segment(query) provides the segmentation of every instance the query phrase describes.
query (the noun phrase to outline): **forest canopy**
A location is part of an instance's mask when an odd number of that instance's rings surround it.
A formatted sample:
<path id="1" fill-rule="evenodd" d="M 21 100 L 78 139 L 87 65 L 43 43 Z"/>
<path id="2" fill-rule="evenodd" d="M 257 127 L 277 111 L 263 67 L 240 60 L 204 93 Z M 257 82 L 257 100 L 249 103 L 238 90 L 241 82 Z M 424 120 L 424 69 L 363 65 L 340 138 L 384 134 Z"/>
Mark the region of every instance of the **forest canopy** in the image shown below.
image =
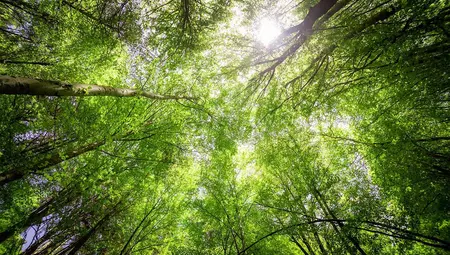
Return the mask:
<path id="1" fill-rule="evenodd" d="M 0 0 L 0 254 L 44 255 L 107 254 L 298 254 L 302 255 L 337 254 L 450 254 L 450 2 L 443 0 L 160 0 Z"/>

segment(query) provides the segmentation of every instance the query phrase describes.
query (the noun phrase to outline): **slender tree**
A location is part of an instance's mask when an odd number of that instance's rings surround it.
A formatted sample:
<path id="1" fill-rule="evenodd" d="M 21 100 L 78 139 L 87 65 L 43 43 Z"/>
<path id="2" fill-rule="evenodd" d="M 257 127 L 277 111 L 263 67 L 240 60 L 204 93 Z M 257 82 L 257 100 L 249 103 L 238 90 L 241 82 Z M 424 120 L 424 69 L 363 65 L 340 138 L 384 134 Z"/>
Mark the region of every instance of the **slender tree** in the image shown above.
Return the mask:
<path id="1" fill-rule="evenodd" d="M 19 166 L 14 164 L 6 167 L 6 170 L 0 173 L 0 185 L 6 184 L 10 182 L 18 180 L 31 173 L 35 173 L 41 170 L 57 165 L 62 162 L 79 156 L 83 154 L 97 149 L 106 143 L 104 141 L 99 141 L 87 145 L 81 146 L 72 150 L 67 152 L 63 157 L 60 151 L 55 151 L 49 155 L 44 155 L 44 158 L 35 162 L 29 163 L 25 163 L 25 165 Z"/>
<path id="2" fill-rule="evenodd" d="M 155 94 L 148 92 L 143 92 L 132 89 L 120 88 L 116 88 L 98 85 L 72 84 L 57 81 L 43 80 L 19 77 L 5 76 L 0 76 L 0 94 L 22 94 L 33 95 L 56 96 L 103 96 L 126 97 L 133 97 L 140 96 L 152 99 L 161 100 L 196 99 L 193 97 L 162 95 Z"/>

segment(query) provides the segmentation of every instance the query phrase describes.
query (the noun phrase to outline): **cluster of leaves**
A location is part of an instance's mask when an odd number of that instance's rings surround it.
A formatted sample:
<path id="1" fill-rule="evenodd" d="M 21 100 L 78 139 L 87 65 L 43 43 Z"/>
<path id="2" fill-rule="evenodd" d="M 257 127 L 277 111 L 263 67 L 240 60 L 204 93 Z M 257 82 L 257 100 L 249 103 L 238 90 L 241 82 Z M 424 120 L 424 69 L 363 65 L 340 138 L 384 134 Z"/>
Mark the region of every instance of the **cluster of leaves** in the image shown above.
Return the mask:
<path id="1" fill-rule="evenodd" d="M 382 254 L 443 254 L 450 250 L 450 197 L 449 62 L 450 4 L 441 0 L 407 1 L 332 0 L 284 1 L 215 1 L 185 0 L 181 1 L 29 0 L 0 0 L 0 72 L 4 75 L 68 82 L 107 85 L 113 88 L 126 88 L 166 95 L 187 95 L 193 98 L 163 100 L 134 97 L 0 95 L 0 253 L 11 254 Z M 270 45 L 263 47 L 250 31 L 258 19 L 269 13 L 287 26 Z"/>

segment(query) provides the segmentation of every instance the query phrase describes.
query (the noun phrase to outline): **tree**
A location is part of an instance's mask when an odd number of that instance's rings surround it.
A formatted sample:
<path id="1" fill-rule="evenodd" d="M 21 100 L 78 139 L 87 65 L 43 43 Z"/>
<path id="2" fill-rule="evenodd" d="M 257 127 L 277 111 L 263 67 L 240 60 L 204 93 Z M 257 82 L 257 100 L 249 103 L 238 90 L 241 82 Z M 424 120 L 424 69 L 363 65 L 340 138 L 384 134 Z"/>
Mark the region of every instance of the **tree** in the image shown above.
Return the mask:
<path id="1" fill-rule="evenodd" d="M 152 99 L 162 100 L 181 99 L 196 99 L 193 97 L 174 96 L 166 95 L 159 95 L 148 92 L 140 92 L 134 89 L 118 88 L 109 87 L 97 85 L 71 84 L 55 81 L 42 80 L 18 77 L 5 76 L 1 76 L 0 79 L 1 84 L 0 89 L 0 94 L 22 94 L 35 95 L 58 96 L 106 96 L 127 97 L 140 96 Z"/>
<path id="2" fill-rule="evenodd" d="M 11 254 L 296 254 L 446 254 L 450 248 L 449 200 L 450 138 L 448 105 L 450 7 L 446 1 L 355 0 L 257 1 L 188 1 L 0 0 L 0 183 L 0 253 Z M 272 38 L 271 42 L 260 40 L 260 33 Z"/>

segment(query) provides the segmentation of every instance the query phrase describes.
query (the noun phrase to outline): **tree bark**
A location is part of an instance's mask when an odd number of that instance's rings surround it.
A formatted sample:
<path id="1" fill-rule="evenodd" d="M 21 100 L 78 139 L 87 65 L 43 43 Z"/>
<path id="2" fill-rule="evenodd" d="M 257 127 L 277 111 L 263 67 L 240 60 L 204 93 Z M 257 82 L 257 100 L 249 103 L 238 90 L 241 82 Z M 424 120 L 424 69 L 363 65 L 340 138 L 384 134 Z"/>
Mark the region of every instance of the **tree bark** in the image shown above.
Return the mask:
<path id="1" fill-rule="evenodd" d="M 63 159 L 58 151 L 53 152 L 49 158 L 45 158 L 41 160 L 34 164 L 17 167 L 12 166 L 8 167 L 9 169 L 4 172 L 0 173 L 0 186 L 16 180 L 20 179 L 29 174 L 49 167 L 54 166 L 66 160 L 76 157 L 85 153 L 96 149 L 105 144 L 105 141 L 99 141 L 83 146 L 77 148 L 67 153 Z"/>
<path id="2" fill-rule="evenodd" d="M 0 244 L 5 241 L 12 236 L 18 231 L 22 230 L 36 223 L 36 222 L 40 222 L 43 217 L 47 215 L 50 209 L 50 206 L 54 201 L 53 197 L 46 202 L 33 211 L 33 212 L 26 217 L 26 219 L 13 225 L 7 229 L 0 233 Z"/>
<path id="3" fill-rule="evenodd" d="M 42 253 L 46 250 L 50 248 L 51 241 L 51 237 L 55 234 L 55 231 L 53 230 L 49 230 L 51 231 L 48 231 L 41 237 L 35 242 L 31 244 L 28 248 L 20 253 L 20 255 L 36 255 L 35 251 L 39 249 L 39 252 Z"/>
<path id="4" fill-rule="evenodd" d="M 394 5 L 391 6 L 379 12 L 373 16 L 366 20 L 359 26 L 354 30 L 344 36 L 344 40 L 348 40 L 352 39 L 369 27 L 374 25 L 389 18 L 395 14 L 400 9 Z M 338 44 L 333 44 L 321 51 L 318 56 L 311 61 L 309 66 L 298 76 L 286 83 L 286 85 L 292 84 L 298 80 L 302 77 L 304 77 L 306 73 L 310 70 L 321 60 L 326 56 L 330 55 L 338 48 Z M 320 26 L 323 22 L 322 23 L 320 19 L 315 25 Z M 329 18 L 328 15 L 324 15 L 324 19 L 325 17 Z M 330 13 L 334 12 L 330 9 Z M 335 4 L 338 5 L 340 4 Z"/>
<path id="5" fill-rule="evenodd" d="M 72 9 L 77 11 L 88 18 L 98 23 L 99 24 L 104 26 L 112 31 L 116 31 L 116 28 L 109 24 L 96 17 L 90 13 L 88 11 L 84 10 L 80 7 L 75 6 L 74 4 L 76 1 L 73 3 L 63 0 L 62 3 Z"/>
<path id="6" fill-rule="evenodd" d="M 314 236 L 317 243 L 318 243 L 321 253 L 325 255 L 329 253 L 325 250 L 325 249 L 323 245 L 321 239 L 320 241 L 320 237 L 317 232 L 317 231 L 314 230 L 313 233 Z"/>
<path id="7" fill-rule="evenodd" d="M 337 218 L 327 204 L 325 199 L 323 197 L 319 190 L 314 187 L 313 188 L 313 195 L 319 203 L 325 213 L 332 217 L 332 219 L 338 220 L 337 219 Z M 343 222 L 337 221 L 336 222 L 341 231 L 341 233 L 343 232 L 344 236 L 349 240 L 362 255 L 367 255 L 365 251 L 361 247 L 357 238 L 345 233 L 344 226 Z"/>
<path id="8" fill-rule="evenodd" d="M 279 43 L 285 38 L 291 34 L 295 34 L 298 37 L 292 45 L 283 51 L 282 55 L 267 62 L 275 62 L 259 74 L 260 76 L 273 71 L 280 65 L 289 57 L 293 55 L 306 41 L 310 37 L 315 22 L 321 18 L 324 15 L 336 4 L 337 0 L 321 0 L 321 1 L 309 9 L 309 12 L 301 23 L 295 26 L 289 28 L 282 33 L 274 43 Z"/>
<path id="9" fill-rule="evenodd" d="M 300 31 L 311 30 L 314 24 L 318 19 L 324 15 L 336 4 L 337 0 L 322 0 L 314 6 L 310 8 L 308 13 L 304 19 L 301 23 L 295 26 L 289 28 L 284 31 L 280 36 L 280 38 L 288 36 L 290 34 L 295 33 Z M 336 12 L 335 10 L 333 14 Z"/>
<path id="10" fill-rule="evenodd" d="M 302 251 L 304 255 L 309 255 L 305 249 L 303 247 L 294 236 L 291 235 L 291 241 L 295 243 L 298 248 Z"/>
<path id="11" fill-rule="evenodd" d="M 278 234 L 282 232 L 292 228 L 301 226 L 314 224 L 319 223 L 331 222 L 340 223 L 351 222 L 351 220 L 333 219 L 317 219 L 309 221 L 295 224 L 278 229 L 265 235 L 261 237 L 237 254 L 241 254 L 248 250 L 263 240 L 267 238 Z M 423 244 L 428 246 L 440 248 L 446 250 L 450 250 L 450 244 L 446 241 L 436 238 L 405 230 L 399 230 L 413 236 L 422 237 L 436 242 L 440 244 L 433 244 L 426 242 L 413 238 L 409 238 L 406 236 L 397 236 L 392 234 L 384 233 L 378 230 L 376 233 L 401 239 L 419 242 Z M 382 223 L 378 223 L 370 221 L 353 221 L 356 222 L 365 223 L 376 226 L 385 226 L 386 228 L 397 229 L 399 228 L 387 225 Z M 363 229 L 361 230 L 368 231 L 367 229 Z M 376 231 L 370 230 L 371 233 Z"/>
<path id="12" fill-rule="evenodd" d="M 154 210 L 158 207 L 160 200 L 158 200 L 149 211 L 150 212 L 146 213 L 138 225 L 134 230 L 133 232 L 125 244 L 120 253 L 120 255 L 125 254 L 127 254 L 127 248 L 130 244 L 137 232 L 145 222 L 149 216 L 153 213 Z"/>
<path id="13" fill-rule="evenodd" d="M 71 255 L 73 255 L 77 253 L 91 237 L 95 234 L 97 230 L 103 226 L 104 223 L 108 221 L 113 214 L 119 211 L 118 207 L 122 202 L 124 200 L 120 200 L 119 202 L 115 204 L 113 208 L 100 219 L 87 233 L 83 235 L 67 249 L 71 251 L 66 254 Z"/>
<path id="14" fill-rule="evenodd" d="M 307 237 L 301 232 L 300 231 L 300 236 L 303 243 L 304 243 L 308 250 L 311 255 L 315 255 L 315 253 L 312 247 L 309 242 Z"/>
<path id="15" fill-rule="evenodd" d="M 0 0 L 0 2 L 10 6 L 12 6 L 22 11 L 40 19 L 48 23 L 52 23 L 56 21 L 53 18 L 49 13 L 42 12 L 38 10 L 39 5 L 35 5 L 22 0 Z"/>
<path id="16" fill-rule="evenodd" d="M 54 96 L 102 96 L 125 97 L 138 97 L 140 96 L 152 99 L 163 100 L 192 99 L 196 99 L 193 97 L 178 96 L 168 95 L 160 95 L 148 92 L 124 88 L 117 88 L 99 85 L 77 84 L 71 84 L 58 81 L 47 80 L 8 76 L 0 76 L 0 94 L 18 94 L 31 95 Z"/>
<path id="17" fill-rule="evenodd" d="M 24 64 L 35 65 L 50 66 L 54 64 L 46 62 L 40 61 L 20 61 L 16 60 L 0 59 L 0 64 Z"/>
<path id="18" fill-rule="evenodd" d="M 73 244 L 73 249 L 72 247 L 69 253 L 68 251 L 68 255 L 73 255 L 77 253 L 84 245 L 95 233 L 109 218 L 111 214 L 111 213 L 106 215 L 91 228 L 86 234 L 82 236 Z"/>
<path id="19" fill-rule="evenodd" d="M 322 254 L 327 254 L 327 252 L 320 239 L 320 237 L 316 229 L 314 227 L 310 230 L 313 234 L 317 243 L 318 243 L 320 250 Z M 305 215 L 309 214 L 304 204 L 300 203 L 299 204 L 299 205 L 301 212 Z M 289 186 L 290 185 L 284 184 L 283 184 L 288 191 L 291 196 L 295 201 L 296 197 Z M 314 217 L 316 217 L 315 214 Z M 290 213 L 292 213 L 291 211 Z M 294 213 L 296 213 L 295 211 Z"/>

